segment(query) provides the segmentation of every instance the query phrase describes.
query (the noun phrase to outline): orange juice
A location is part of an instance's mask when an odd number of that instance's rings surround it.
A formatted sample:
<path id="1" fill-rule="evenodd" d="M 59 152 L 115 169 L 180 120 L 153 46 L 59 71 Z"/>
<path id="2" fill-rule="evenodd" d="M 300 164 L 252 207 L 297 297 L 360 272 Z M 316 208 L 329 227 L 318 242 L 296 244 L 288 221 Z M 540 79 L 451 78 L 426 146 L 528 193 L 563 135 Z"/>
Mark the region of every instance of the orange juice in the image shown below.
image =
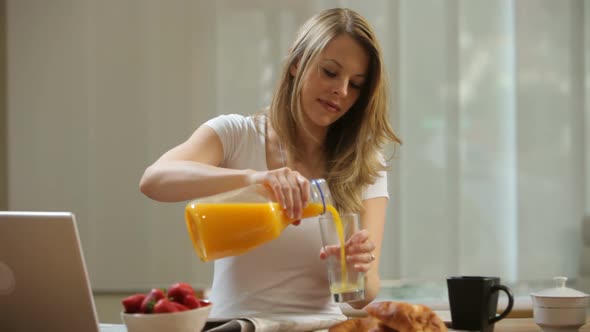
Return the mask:
<path id="1" fill-rule="evenodd" d="M 332 216 L 338 236 L 340 243 L 340 255 L 342 279 L 344 282 L 344 287 L 346 287 L 346 283 L 348 279 L 347 272 L 346 258 L 345 251 L 345 241 L 343 225 L 339 214 L 335 207 L 331 205 L 326 206 L 326 210 L 332 214 Z"/>
<path id="2" fill-rule="evenodd" d="M 193 203 L 187 205 L 185 211 L 185 218 L 187 226 L 193 245 L 201 260 L 209 261 L 224 257 L 242 254 L 259 245 L 277 238 L 281 233 L 293 220 L 287 218 L 282 209 L 277 203 L 272 202 L 250 203 Z M 323 204 L 311 203 L 303 211 L 303 219 L 324 213 Z"/>
<path id="3" fill-rule="evenodd" d="M 283 210 L 275 200 L 274 195 L 270 189 L 261 183 L 248 186 L 210 196 L 197 199 L 186 205 L 185 212 L 186 225 L 195 250 L 202 261 L 209 261 L 230 256 L 240 255 L 262 244 L 278 238 L 284 229 L 293 221 L 284 214 Z M 363 280 L 348 280 L 349 274 L 347 273 L 344 230 L 341 216 L 333 205 L 329 187 L 325 179 L 312 179 L 310 193 L 310 203 L 304 208 L 302 218 L 308 218 L 330 212 L 340 244 L 340 250 L 341 282 L 330 287 L 333 294 L 354 291 L 362 288 Z"/>
<path id="4" fill-rule="evenodd" d="M 246 203 L 219 203 L 191 202 L 186 206 L 185 213 L 186 224 L 194 247 L 201 260 L 206 262 L 220 258 L 242 254 L 262 244 L 277 238 L 288 225 L 292 223 L 291 219 L 287 218 L 279 204 L 274 202 Z M 331 287 L 332 293 L 340 293 L 347 292 L 353 289 L 358 289 L 358 284 L 348 282 L 345 248 L 344 228 L 339 213 L 333 205 L 327 205 L 325 211 L 322 203 L 310 203 L 303 211 L 303 218 L 313 217 L 327 212 L 331 213 L 340 243 L 340 256 L 342 283 Z"/>
<path id="5" fill-rule="evenodd" d="M 348 293 L 355 292 L 356 292 L 363 289 L 363 286 L 359 283 L 361 282 L 353 281 L 346 280 L 340 283 L 335 283 L 330 286 L 330 290 L 332 294 Z"/>

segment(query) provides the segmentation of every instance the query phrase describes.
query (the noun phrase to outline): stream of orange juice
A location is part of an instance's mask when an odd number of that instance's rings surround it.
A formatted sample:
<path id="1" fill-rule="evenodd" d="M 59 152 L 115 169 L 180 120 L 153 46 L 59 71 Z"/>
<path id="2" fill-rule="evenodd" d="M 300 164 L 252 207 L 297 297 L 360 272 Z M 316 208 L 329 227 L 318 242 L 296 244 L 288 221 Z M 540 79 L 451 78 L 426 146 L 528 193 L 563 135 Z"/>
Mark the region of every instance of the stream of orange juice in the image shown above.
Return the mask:
<path id="1" fill-rule="evenodd" d="M 326 210 L 332 214 L 332 218 L 334 222 L 337 233 L 340 243 L 340 254 L 341 270 L 341 274 L 342 284 L 331 284 L 331 293 L 339 293 L 346 292 L 348 288 L 348 283 L 347 268 L 345 250 L 345 240 L 343 224 L 339 214 L 335 207 L 331 205 L 326 206 Z"/>
<path id="2" fill-rule="evenodd" d="M 189 203 L 185 209 L 185 218 L 187 226 L 193 245 L 201 260 L 206 262 L 220 258 L 242 254 L 259 245 L 277 238 L 292 221 L 286 217 L 278 203 L 204 203 Z M 334 206 L 328 205 L 325 210 L 331 213 L 333 218 L 340 242 L 340 254 L 342 279 L 344 284 L 337 287 L 340 293 L 347 289 L 347 275 L 344 231 L 340 216 Z M 324 213 L 324 205 L 317 203 L 310 203 L 303 211 L 303 219 Z"/>

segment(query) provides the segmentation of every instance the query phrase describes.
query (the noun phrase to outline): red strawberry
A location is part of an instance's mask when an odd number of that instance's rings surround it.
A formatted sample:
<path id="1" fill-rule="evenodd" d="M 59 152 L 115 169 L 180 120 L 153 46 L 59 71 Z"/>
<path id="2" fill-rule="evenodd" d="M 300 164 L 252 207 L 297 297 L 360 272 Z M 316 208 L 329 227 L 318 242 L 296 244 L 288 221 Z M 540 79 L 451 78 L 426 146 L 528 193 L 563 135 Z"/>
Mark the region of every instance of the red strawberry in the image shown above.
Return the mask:
<path id="1" fill-rule="evenodd" d="M 166 297 L 164 290 L 157 288 L 153 288 L 148 294 L 143 301 L 141 305 L 140 310 L 142 313 L 149 313 L 153 312 L 156 302 Z"/>
<path id="2" fill-rule="evenodd" d="M 168 290 L 167 295 L 171 300 L 179 303 L 183 303 L 184 299 L 187 295 L 193 295 L 196 293 L 195 292 L 191 285 L 190 285 L 186 283 L 176 283 L 172 285 L 171 285 L 169 289 Z"/>
<path id="3" fill-rule="evenodd" d="M 135 294 L 122 299 L 122 303 L 125 309 L 125 313 L 137 313 L 141 311 L 141 305 L 146 296 L 145 294 Z"/>
<path id="4" fill-rule="evenodd" d="M 178 310 L 179 311 L 184 311 L 189 310 L 189 308 L 182 304 L 177 302 L 171 301 L 171 302 Z"/>
<path id="5" fill-rule="evenodd" d="M 153 309 L 153 313 L 165 313 L 176 312 L 180 311 L 178 307 L 171 301 L 165 298 L 161 298 L 163 299 L 158 300 L 154 306 Z"/>
<path id="6" fill-rule="evenodd" d="M 198 299 L 193 295 L 189 295 L 185 296 L 182 303 L 188 308 L 191 309 L 199 308 L 202 306 L 200 300 Z"/>

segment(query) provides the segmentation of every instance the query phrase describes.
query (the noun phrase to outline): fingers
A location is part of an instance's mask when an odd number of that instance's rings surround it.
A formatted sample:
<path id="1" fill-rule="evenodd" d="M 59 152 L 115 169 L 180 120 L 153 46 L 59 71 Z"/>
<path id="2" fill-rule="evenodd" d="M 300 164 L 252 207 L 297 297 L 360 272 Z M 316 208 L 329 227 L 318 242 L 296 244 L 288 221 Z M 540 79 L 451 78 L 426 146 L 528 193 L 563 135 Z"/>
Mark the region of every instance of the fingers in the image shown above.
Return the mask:
<path id="1" fill-rule="evenodd" d="M 369 233 L 365 228 L 353 234 L 347 241 L 346 244 L 346 249 L 347 255 L 354 255 L 362 253 L 371 252 L 376 248 L 374 244 L 369 240 Z"/>
<path id="2" fill-rule="evenodd" d="M 374 266 L 375 256 L 374 251 L 376 247 L 369 239 L 369 235 L 367 230 L 360 230 L 351 236 L 351 237 L 346 243 L 345 249 L 346 255 L 346 260 L 348 265 L 353 267 L 355 271 L 363 272 L 367 272 Z M 324 248 L 320 253 L 320 258 L 324 259 L 328 256 L 333 255 L 338 258 L 340 257 L 340 247 L 336 245 Z"/>
<path id="3" fill-rule="evenodd" d="M 291 172 L 285 177 L 288 181 L 288 189 L 287 189 L 290 200 L 291 205 L 290 218 L 293 219 L 300 219 L 302 214 L 303 209 L 302 200 L 302 193 L 298 181 L 296 172 Z"/>
<path id="4" fill-rule="evenodd" d="M 297 218 L 300 211 L 300 197 L 299 186 L 293 183 L 294 179 L 292 175 L 288 174 L 282 174 L 277 177 L 279 194 L 282 200 L 283 204 L 281 204 L 285 211 L 288 217 L 292 219 Z"/>
<path id="5" fill-rule="evenodd" d="M 341 256 L 341 247 L 338 245 L 327 245 L 329 246 L 322 247 L 320 251 L 320 259 L 324 260 L 325 259 L 329 256 L 335 256 L 338 260 Z"/>
<path id="6" fill-rule="evenodd" d="M 346 261 L 348 266 L 352 266 L 354 270 L 361 272 L 366 272 L 370 270 L 374 265 L 375 257 L 373 253 L 369 252 L 364 252 L 364 253 L 353 255 L 346 255 Z M 337 247 L 329 248 L 327 247 L 320 250 L 320 259 L 324 260 L 329 256 L 333 256 L 339 260 L 340 256 L 340 248 L 336 246 Z"/>
<path id="7" fill-rule="evenodd" d="M 347 256 L 347 264 L 352 265 L 355 270 L 361 272 L 365 272 L 369 271 L 374 264 L 375 259 L 375 255 L 372 253 L 362 253 L 364 254 L 352 255 Z"/>
<path id="8" fill-rule="evenodd" d="M 272 189 L 277 201 L 284 210 L 286 215 L 291 219 L 301 219 L 303 210 L 309 200 L 309 192 L 310 188 L 309 181 L 299 173 L 284 166 L 283 168 L 274 170 L 267 172 L 264 182 Z"/>
<path id="9" fill-rule="evenodd" d="M 321 248 L 320 252 L 320 256 L 319 254 L 321 260 L 323 260 L 327 258 L 327 256 L 326 252 L 324 248 Z"/>
<path id="10" fill-rule="evenodd" d="M 340 257 L 341 248 L 337 245 L 328 245 L 330 246 L 325 246 L 321 251 L 326 257 L 329 256 L 335 256 Z"/>
<path id="11" fill-rule="evenodd" d="M 305 177 L 298 173 L 296 175 L 296 179 L 300 189 L 301 196 L 301 200 L 302 208 L 304 208 L 308 205 L 310 198 L 310 183 Z"/>

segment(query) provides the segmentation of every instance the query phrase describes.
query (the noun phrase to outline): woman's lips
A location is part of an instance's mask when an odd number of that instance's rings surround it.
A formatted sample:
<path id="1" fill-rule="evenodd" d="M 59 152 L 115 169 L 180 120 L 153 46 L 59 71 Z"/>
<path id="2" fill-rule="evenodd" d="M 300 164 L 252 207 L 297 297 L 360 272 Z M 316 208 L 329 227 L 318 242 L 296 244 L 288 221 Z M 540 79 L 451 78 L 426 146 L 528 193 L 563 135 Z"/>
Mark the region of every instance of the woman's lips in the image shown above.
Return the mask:
<path id="1" fill-rule="evenodd" d="M 340 110 L 340 106 L 337 104 L 333 102 L 326 100 L 319 99 L 320 103 L 327 109 L 332 112 L 339 112 Z"/>

